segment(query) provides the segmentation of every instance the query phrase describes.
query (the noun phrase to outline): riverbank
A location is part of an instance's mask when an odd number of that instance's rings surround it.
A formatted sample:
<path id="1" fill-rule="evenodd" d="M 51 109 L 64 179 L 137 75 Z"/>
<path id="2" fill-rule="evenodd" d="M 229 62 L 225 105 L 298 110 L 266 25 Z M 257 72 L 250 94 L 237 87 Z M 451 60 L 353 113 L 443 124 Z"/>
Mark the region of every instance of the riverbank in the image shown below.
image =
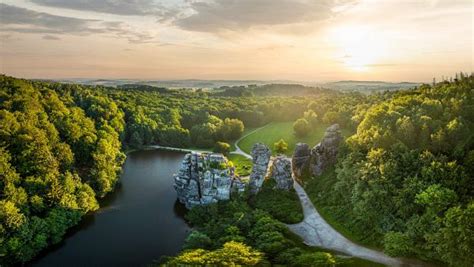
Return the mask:
<path id="1" fill-rule="evenodd" d="M 183 154 L 177 152 L 151 149 L 142 149 L 133 151 L 127 151 L 127 159 L 124 163 L 119 185 L 102 200 L 100 209 L 83 217 L 80 223 L 69 230 L 60 243 L 51 247 L 27 265 L 30 266 L 146 266 L 163 256 L 172 256 L 179 252 L 190 229 L 183 217 L 185 207 L 176 201 L 176 194 L 173 188 L 173 174 L 180 166 Z"/>

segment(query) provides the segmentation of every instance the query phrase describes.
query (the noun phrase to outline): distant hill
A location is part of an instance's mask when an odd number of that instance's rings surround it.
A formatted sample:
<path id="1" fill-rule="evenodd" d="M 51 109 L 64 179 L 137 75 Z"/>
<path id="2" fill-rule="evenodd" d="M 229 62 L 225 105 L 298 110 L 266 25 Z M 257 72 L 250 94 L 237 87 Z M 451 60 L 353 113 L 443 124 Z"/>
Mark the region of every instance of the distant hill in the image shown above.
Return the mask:
<path id="1" fill-rule="evenodd" d="M 368 92 L 381 91 L 394 90 L 407 89 L 415 87 L 420 85 L 420 83 L 404 82 L 394 83 L 390 82 L 378 81 L 358 81 L 349 80 L 345 81 L 341 81 L 333 82 L 322 84 L 322 86 L 331 89 L 346 91 L 364 91 Z"/>
<path id="2" fill-rule="evenodd" d="M 310 87 L 327 88 L 342 91 L 353 91 L 370 92 L 405 89 L 412 88 L 421 84 L 420 83 L 406 82 L 402 82 L 396 83 L 380 81 L 359 81 L 349 80 L 323 83 L 282 80 L 206 80 L 195 79 L 175 80 L 145 80 L 123 79 L 63 79 L 65 80 L 55 80 L 62 83 L 76 83 L 84 85 L 97 85 L 129 89 L 135 87 L 135 89 L 140 87 L 149 89 L 156 88 L 164 89 L 162 88 L 175 89 L 183 88 L 204 89 L 217 89 L 219 90 L 238 87 L 243 88 L 252 88 L 259 87 L 264 90 L 267 94 L 273 89 L 281 89 L 283 86 L 287 91 L 291 86 L 291 90 L 306 90 Z"/>

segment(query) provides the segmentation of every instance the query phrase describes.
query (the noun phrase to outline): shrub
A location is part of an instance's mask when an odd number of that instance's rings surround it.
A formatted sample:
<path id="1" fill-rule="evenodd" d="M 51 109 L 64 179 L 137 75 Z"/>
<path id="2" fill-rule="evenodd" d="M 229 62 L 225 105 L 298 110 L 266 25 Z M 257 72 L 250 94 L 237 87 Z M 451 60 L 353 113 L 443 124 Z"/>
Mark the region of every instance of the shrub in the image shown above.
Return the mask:
<path id="1" fill-rule="evenodd" d="M 280 154 L 284 154 L 288 149 L 288 145 L 285 141 L 284 139 L 280 139 L 279 141 L 274 143 L 274 148 L 276 152 Z"/>
<path id="2" fill-rule="evenodd" d="M 230 151 L 230 145 L 228 143 L 222 142 L 216 142 L 214 149 L 214 152 L 219 153 L 221 153 L 227 156 Z"/>

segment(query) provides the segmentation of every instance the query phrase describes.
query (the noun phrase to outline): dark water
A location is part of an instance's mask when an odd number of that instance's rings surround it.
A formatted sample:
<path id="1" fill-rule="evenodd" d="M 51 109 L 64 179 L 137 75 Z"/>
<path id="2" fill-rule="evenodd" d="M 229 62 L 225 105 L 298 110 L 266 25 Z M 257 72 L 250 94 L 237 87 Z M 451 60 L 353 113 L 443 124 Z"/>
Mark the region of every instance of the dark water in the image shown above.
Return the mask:
<path id="1" fill-rule="evenodd" d="M 174 255 L 179 251 L 188 232 L 189 228 L 181 217 L 185 209 L 176 202 L 176 194 L 172 186 L 173 182 L 172 175 L 179 167 L 183 154 L 174 152 L 151 150 L 130 153 L 124 165 L 120 184 L 115 191 L 102 201 L 100 210 L 93 214 L 85 217 L 79 225 L 70 231 L 63 242 L 47 251 L 36 260 L 32 262 L 32 266 L 143 266 L 149 264 L 158 259 L 163 255 Z"/>

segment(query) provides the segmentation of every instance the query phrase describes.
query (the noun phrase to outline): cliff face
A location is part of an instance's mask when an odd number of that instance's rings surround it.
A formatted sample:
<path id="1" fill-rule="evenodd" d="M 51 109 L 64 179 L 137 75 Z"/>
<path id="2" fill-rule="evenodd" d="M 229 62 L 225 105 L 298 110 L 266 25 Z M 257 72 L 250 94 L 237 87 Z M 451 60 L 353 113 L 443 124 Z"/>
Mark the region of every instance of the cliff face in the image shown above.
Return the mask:
<path id="1" fill-rule="evenodd" d="M 296 147 L 292 160 L 293 166 L 292 166 L 295 177 L 299 179 L 306 171 L 313 176 L 319 176 L 329 167 L 336 163 L 340 143 L 343 139 L 340 132 L 340 128 L 338 124 L 328 127 L 323 138 L 319 144 L 318 144 L 310 150 L 307 144 L 299 143 Z"/>
<path id="2" fill-rule="evenodd" d="M 271 151 L 265 144 L 259 143 L 255 143 L 252 149 L 251 155 L 253 160 L 253 164 L 252 171 L 250 177 L 249 184 L 251 194 L 256 194 L 260 189 L 266 176 L 271 155 Z"/>
<path id="3" fill-rule="evenodd" d="M 292 170 L 294 174 L 295 177 L 300 177 L 304 174 L 303 172 L 309 169 L 309 164 L 311 155 L 311 151 L 309 147 L 306 143 L 297 143 L 295 149 L 292 159 Z"/>
<path id="4" fill-rule="evenodd" d="M 291 164 L 291 160 L 284 156 L 278 156 L 273 159 L 270 169 L 270 178 L 276 180 L 276 189 L 289 190 L 293 187 L 292 169 Z"/>
<path id="5" fill-rule="evenodd" d="M 180 168 L 174 178 L 175 182 L 174 187 L 177 193 L 179 201 L 184 204 L 189 209 L 196 205 L 200 205 L 214 203 L 220 200 L 226 200 L 230 199 L 231 191 L 234 190 L 240 192 L 244 190 L 245 186 L 234 174 L 234 168 L 229 166 L 227 159 L 222 154 L 204 153 L 197 153 L 193 152 L 185 155 Z"/>

